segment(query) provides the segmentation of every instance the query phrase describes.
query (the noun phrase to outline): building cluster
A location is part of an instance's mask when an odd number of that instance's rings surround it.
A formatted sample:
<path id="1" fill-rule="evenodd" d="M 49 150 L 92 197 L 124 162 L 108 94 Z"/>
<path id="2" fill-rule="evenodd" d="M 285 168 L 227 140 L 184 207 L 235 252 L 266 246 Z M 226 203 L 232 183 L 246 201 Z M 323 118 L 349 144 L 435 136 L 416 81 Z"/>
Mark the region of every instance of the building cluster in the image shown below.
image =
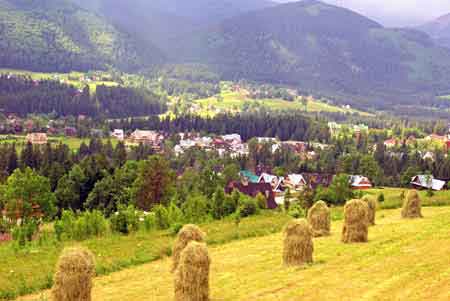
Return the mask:
<path id="1" fill-rule="evenodd" d="M 319 186 L 326 187 L 330 186 L 335 175 L 329 174 L 308 173 L 296 174 L 289 174 L 285 176 L 279 176 L 263 172 L 258 175 L 248 170 L 242 170 L 240 173 L 240 180 L 229 182 L 225 190 L 227 193 L 231 193 L 235 189 L 244 194 L 254 197 L 260 193 L 267 198 L 268 209 L 283 203 L 284 204 L 285 194 L 288 190 L 291 192 L 301 192 L 307 189 L 317 189 Z M 367 177 L 359 175 L 353 175 L 349 177 L 349 186 L 355 190 L 363 190 L 372 188 L 373 186 L 371 182 Z"/>
<path id="2" fill-rule="evenodd" d="M 232 157 L 236 157 L 248 155 L 249 151 L 248 148 L 248 144 L 243 142 L 239 134 L 232 134 L 213 137 L 205 136 L 201 136 L 197 134 L 186 134 L 183 133 L 179 134 L 180 138 L 179 144 L 175 145 L 174 151 L 176 155 L 180 155 L 189 149 L 194 147 L 199 148 L 203 150 L 210 151 L 214 151 L 218 152 L 220 156 L 228 154 Z"/>

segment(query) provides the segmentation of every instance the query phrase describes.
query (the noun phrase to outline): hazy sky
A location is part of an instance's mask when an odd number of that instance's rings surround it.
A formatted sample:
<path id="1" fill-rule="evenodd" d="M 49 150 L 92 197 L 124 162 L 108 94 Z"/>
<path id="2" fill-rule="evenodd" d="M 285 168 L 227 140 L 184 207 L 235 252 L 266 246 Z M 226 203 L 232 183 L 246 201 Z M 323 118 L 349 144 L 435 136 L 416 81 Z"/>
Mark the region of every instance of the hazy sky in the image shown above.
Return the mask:
<path id="1" fill-rule="evenodd" d="M 450 0 L 321 0 L 324 2 L 341 6 L 354 10 L 367 16 L 381 23 L 386 26 L 412 26 L 421 24 L 445 14 L 450 13 Z M 279 0 L 279 2 L 287 2 L 291 0 Z"/>

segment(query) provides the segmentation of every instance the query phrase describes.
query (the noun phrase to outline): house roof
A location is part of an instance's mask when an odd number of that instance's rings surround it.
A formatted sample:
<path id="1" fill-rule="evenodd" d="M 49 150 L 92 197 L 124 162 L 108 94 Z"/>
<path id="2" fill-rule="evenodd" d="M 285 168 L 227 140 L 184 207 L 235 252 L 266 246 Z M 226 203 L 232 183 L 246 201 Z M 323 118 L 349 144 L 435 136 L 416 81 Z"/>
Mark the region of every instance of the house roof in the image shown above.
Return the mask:
<path id="1" fill-rule="evenodd" d="M 243 177 L 245 177 L 250 181 L 248 182 L 257 183 L 259 182 L 259 177 L 255 174 L 252 172 L 248 170 L 242 170 L 241 169 L 240 174 Z"/>
<path id="2" fill-rule="evenodd" d="M 418 175 L 414 177 L 413 177 L 410 184 L 415 185 L 424 188 L 439 191 L 443 189 L 446 183 L 445 181 L 434 179 L 434 177 L 433 176 L 425 175 Z"/>
<path id="3" fill-rule="evenodd" d="M 360 175 L 351 175 L 349 181 L 351 186 L 354 187 L 372 187 L 372 184 L 368 178 Z"/>
<path id="4" fill-rule="evenodd" d="M 244 194 L 252 197 L 256 197 L 260 193 L 266 197 L 267 203 L 267 209 L 274 209 L 278 207 L 275 201 L 275 195 L 270 184 L 271 183 L 254 183 L 250 182 L 245 184 L 239 181 L 233 181 L 228 184 L 225 189 L 225 192 L 229 194 L 235 189 Z"/>
<path id="5" fill-rule="evenodd" d="M 303 175 L 299 174 L 290 174 L 289 176 L 288 174 L 287 180 L 293 185 L 298 186 L 296 185 L 306 184 L 306 180 L 304 179 Z"/>

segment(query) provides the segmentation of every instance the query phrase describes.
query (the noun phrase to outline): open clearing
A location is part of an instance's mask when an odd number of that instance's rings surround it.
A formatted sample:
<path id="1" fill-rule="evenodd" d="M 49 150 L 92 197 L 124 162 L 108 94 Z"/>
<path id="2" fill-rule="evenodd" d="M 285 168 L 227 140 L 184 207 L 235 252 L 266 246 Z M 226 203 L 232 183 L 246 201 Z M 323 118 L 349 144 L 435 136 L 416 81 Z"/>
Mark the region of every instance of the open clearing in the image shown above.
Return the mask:
<path id="1" fill-rule="evenodd" d="M 341 222 L 332 223 L 332 236 L 315 239 L 314 264 L 301 268 L 286 268 L 281 264 L 282 244 L 282 235 L 279 233 L 263 237 L 246 239 L 219 246 L 210 247 L 210 254 L 212 258 L 211 283 L 212 300 L 369 300 L 450 300 L 450 207 L 427 207 L 422 209 L 425 218 L 416 220 L 401 220 L 400 209 L 377 211 L 377 225 L 369 229 L 369 243 L 345 245 L 340 242 Z M 167 258 L 152 263 L 114 273 L 96 279 L 93 293 L 93 300 L 173 300 L 173 280 L 170 271 L 171 260 Z M 45 300 L 48 292 L 36 295 L 25 297 L 20 300 Z"/>
<path id="2" fill-rule="evenodd" d="M 251 99 L 241 93 L 228 91 L 223 91 L 221 95 L 223 100 L 219 101 L 216 97 L 194 100 L 196 104 L 200 105 L 201 109 L 200 114 L 203 116 L 212 116 L 217 113 L 217 110 L 224 111 L 241 111 L 246 106 L 258 105 L 267 109 L 278 111 L 291 111 L 296 110 L 301 111 L 305 109 L 303 104 L 297 101 L 288 101 L 280 99 Z M 349 113 L 357 113 L 364 116 L 372 116 L 371 114 L 353 109 L 348 109 L 332 105 L 316 100 L 310 100 L 307 104 L 307 112 L 326 112 Z"/>

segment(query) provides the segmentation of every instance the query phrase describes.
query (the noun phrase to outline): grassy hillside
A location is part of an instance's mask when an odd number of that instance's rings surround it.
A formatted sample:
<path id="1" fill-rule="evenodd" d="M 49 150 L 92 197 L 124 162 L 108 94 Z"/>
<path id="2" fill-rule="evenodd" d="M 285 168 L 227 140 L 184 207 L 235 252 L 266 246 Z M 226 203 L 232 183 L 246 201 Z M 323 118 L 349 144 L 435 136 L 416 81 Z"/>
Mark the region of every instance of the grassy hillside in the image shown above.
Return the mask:
<path id="1" fill-rule="evenodd" d="M 162 54 L 154 47 L 130 36 L 109 23 L 103 18 L 73 4 L 68 0 L 43 0 L 39 1 L 23 0 L 0 0 L 0 34 L 2 38 L 0 42 L 0 67 L 24 69 L 38 71 L 61 71 L 106 69 L 111 66 L 124 70 L 132 70 L 153 65 L 162 61 Z"/>
<path id="2" fill-rule="evenodd" d="M 204 116 L 212 116 L 219 112 L 239 112 L 245 109 L 259 108 L 263 108 L 267 110 L 282 111 L 294 111 L 296 110 L 301 111 L 305 110 L 304 104 L 298 101 L 288 101 L 281 99 L 251 99 L 244 95 L 238 92 L 224 91 L 221 94 L 222 99 L 219 100 L 217 97 L 212 97 L 193 101 L 200 107 L 200 114 Z M 362 115 L 369 116 L 370 114 L 362 111 L 331 105 L 311 98 L 307 103 L 306 112 L 328 112 L 351 113 L 358 113 Z"/>
<path id="3" fill-rule="evenodd" d="M 212 259 L 210 284 L 212 300 L 258 300 L 264 301 L 287 300 L 440 300 L 449 300 L 450 296 L 450 229 L 450 207 L 424 208 L 425 219 L 413 220 L 400 219 L 400 210 L 378 211 L 377 226 L 369 228 L 369 243 L 344 245 L 340 241 L 341 222 L 332 223 L 332 233 L 330 237 L 314 239 L 314 263 L 301 268 L 287 268 L 282 265 L 282 234 L 277 234 L 234 242 L 221 246 L 210 246 L 210 254 Z M 94 285 L 93 300 L 136 300 L 147 299 L 164 301 L 173 299 L 173 277 L 170 272 L 171 260 L 167 258 L 159 261 L 97 278 Z M 21 300 L 45 300 L 47 293 L 22 298 Z"/>
<path id="4" fill-rule="evenodd" d="M 226 20 L 216 27 L 190 37 L 184 45 L 193 47 L 191 51 L 193 59 L 201 61 L 208 60 L 209 64 L 217 69 L 225 78 L 234 80 L 244 78 L 262 82 L 283 83 L 298 86 L 304 90 L 319 91 L 333 95 L 365 96 L 365 98 L 355 100 L 353 106 L 389 109 L 418 101 L 408 96 L 423 97 L 429 101 L 436 91 L 447 91 L 450 66 L 450 51 L 436 46 L 428 36 L 418 31 L 398 29 L 386 29 L 379 24 L 363 16 L 349 10 L 312 0 L 290 3 L 251 12 Z"/>

